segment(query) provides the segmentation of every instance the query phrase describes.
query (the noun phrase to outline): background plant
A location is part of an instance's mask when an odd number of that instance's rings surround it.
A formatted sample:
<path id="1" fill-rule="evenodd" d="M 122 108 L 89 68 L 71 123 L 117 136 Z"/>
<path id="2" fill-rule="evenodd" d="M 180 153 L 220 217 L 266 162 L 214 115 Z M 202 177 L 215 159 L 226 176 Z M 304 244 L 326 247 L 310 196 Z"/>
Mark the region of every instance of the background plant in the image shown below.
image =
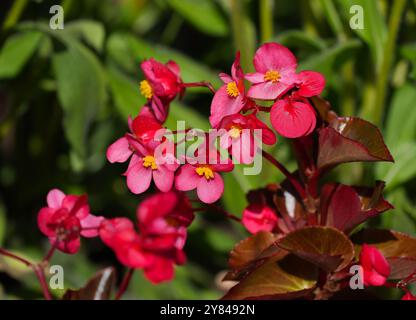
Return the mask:
<path id="1" fill-rule="evenodd" d="M 2 24 L 0 62 L 1 172 L 0 244 L 29 255 L 35 260 L 42 254 L 36 248 L 47 245 L 40 233 L 33 232 L 37 212 L 47 191 L 54 185 L 73 193 L 89 192 L 93 207 L 109 216 L 117 212 L 128 212 L 133 216 L 137 198 L 128 193 L 116 169 L 106 165 L 104 155 L 107 145 L 122 133 L 126 116 L 136 111 L 144 102 L 138 93 L 139 61 L 152 56 L 161 61 L 173 59 L 181 65 L 183 79 L 187 82 L 209 80 L 218 88 L 217 70 L 227 70 L 237 48 L 242 53 L 242 65 L 248 73 L 255 48 L 267 40 L 275 40 L 287 46 L 297 54 L 301 69 L 310 69 L 322 72 L 328 81 L 324 94 L 340 115 L 356 114 L 380 125 L 396 163 L 378 165 L 374 168 L 359 163 L 340 166 L 330 178 L 349 184 L 370 184 L 375 178 L 387 181 L 387 199 L 397 207 L 372 224 L 415 234 L 415 202 L 411 192 L 415 183 L 416 167 L 412 160 L 416 154 L 415 135 L 416 112 L 412 105 L 416 95 L 415 79 L 416 49 L 415 40 L 416 2 L 411 0 L 315 1 L 207 1 L 176 0 L 144 1 L 62 1 L 65 12 L 65 30 L 53 31 L 48 28 L 50 1 L 17 1 L 1 2 L 1 16 Z M 177 270 L 177 279 L 166 285 L 151 286 L 139 274 L 135 274 L 128 296 L 142 298 L 215 298 L 222 295 L 212 280 L 218 272 L 226 268 L 227 253 L 235 242 L 247 235 L 244 231 L 216 214 L 199 216 L 191 228 L 188 252 L 190 264 Z M 73 262 L 63 255 L 57 255 L 56 263 L 65 264 L 67 287 L 80 287 L 99 266 L 111 264 L 113 257 L 98 243 L 86 246 Z M 228 211 L 240 213 L 246 205 L 244 192 L 284 178 L 265 162 L 261 176 L 227 175 L 223 203 Z M 193 126 L 206 129 L 211 96 L 208 90 L 193 89 L 183 102 L 171 104 L 171 121 L 187 119 Z M 2 284 L 10 297 L 38 297 L 36 280 L 31 273 L 3 257 L 0 261 Z M 365 30 L 349 29 L 349 8 L 354 3 L 364 7 Z M 291 169 L 296 167 L 285 139 L 279 139 L 277 146 L 270 151 Z"/>

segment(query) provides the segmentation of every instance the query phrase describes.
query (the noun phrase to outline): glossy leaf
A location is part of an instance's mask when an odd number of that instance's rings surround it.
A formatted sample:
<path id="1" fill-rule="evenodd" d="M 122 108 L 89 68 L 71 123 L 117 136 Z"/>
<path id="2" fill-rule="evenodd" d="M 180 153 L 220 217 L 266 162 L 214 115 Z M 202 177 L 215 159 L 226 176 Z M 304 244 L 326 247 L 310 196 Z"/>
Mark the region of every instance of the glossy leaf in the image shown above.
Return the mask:
<path id="1" fill-rule="evenodd" d="M 244 299 L 285 299 L 306 296 L 314 287 L 318 277 L 318 273 L 317 269 L 314 265 L 307 262 L 294 255 L 289 254 L 283 257 L 279 256 L 272 257 L 253 271 L 231 289 L 223 298 L 235 300 Z"/>
<path id="2" fill-rule="evenodd" d="M 320 170 L 335 166 L 341 163 L 363 161 L 394 161 L 388 149 L 384 143 L 383 138 L 378 128 L 370 123 L 359 118 L 348 117 L 338 118 L 330 123 L 330 126 L 319 130 L 319 147 L 317 164 Z"/>
<path id="3" fill-rule="evenodd" d="M 108 300 L 111 298 L 112 290 L 115 284 L 115 268 L 110 267 L 100 271 L 89 280 L 85 286 L 78 290 L 72 290 L 70 289 L 66 291 L 63 297 L 63 300 Z"/>
<path id="4" fill-rule="evenodd" d="M 360 232 L 353 237 L 354 243 L 360 244 L 367 243 L 376 246 L 381 251 L 388 261 L 391 267 L 390 279 L 401 279 L 405 278 L 416 271 L 416 239 L 406 234 L 391 230 L 367 229 Z"/>
<path id="5" fill-rule="evenodd" d="M 277 242 L 277 245 L 281 248 L 290 252 L 316 265 L 327 272 L 338 271 L 344 268 L 350 263 L 354 256 L 354 247 L 350 240 L 341 232 L 335 228 L 318 226 L 311 227 L 307 227 L 293 231 Z"/>
<path id="6" fill-rule="evenodd" d="M 321 205 L 321 223 L 325 225 L 334 227 L 347 233 L 353 230 L 354 228 L 368 219 L 377 215 L 394 207 L 382 197 L 382 191 L 384 187 L 384 183 L 378 182 L 375 188 L 356 188 L 340 184 L 327 184 L 322 188 Z"/>
<path id="7" fill-rule="evenodd" d="M 65 27 L 64 32 L 76 38 L 80 38 L 86 42 L 90 46 L 99 52 L 102 50 L 104 42 L 105 36 L 105 30 L 103 25 L 99 22 L 91 20 L 79 20 L 66 24 Z"/>

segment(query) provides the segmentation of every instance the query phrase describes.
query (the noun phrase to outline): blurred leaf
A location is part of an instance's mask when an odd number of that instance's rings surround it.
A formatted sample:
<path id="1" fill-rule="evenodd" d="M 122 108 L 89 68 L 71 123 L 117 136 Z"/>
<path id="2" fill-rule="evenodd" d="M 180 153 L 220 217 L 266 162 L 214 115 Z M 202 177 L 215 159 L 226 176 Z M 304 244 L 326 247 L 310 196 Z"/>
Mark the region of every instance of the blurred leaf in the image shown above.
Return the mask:
<path id="1" fill-rule="evenodd" d="M 401 55 L 405 58 L 411 61 L 412 65 L 411 77 L 416 80 L 416 43 L 410 43 L 412 44 L 407 44 L 402 46 L 400 50 Z"/>
<path id="2" fill-rule="evenodd" d="M 108 77 L 111 90 L 114 102 L 117 109 L 122 119 L 125 120 L 130 116 L 134 117 L 138 112 L 142 105 L 146 102 L 143 96 L 140 95 L 139 89 L 137 85 L 127 77 L 120 72 L 115 69 L 108 67 Z"/>
<path id="3" fill-rule="evenodd" d="M 53 58 L 53 66 L 56 74 L 58 97 L 63 108 L 64 112 L 64 127 L 66 135 L 73 149 L 75 158 L 81 162 L 81 170 L 82 168 L 82 163 L 87 155 L 87 136 L 89 131 L 89 127 L 100 109 L 104 104 L 106 100 L 106 83 L 104 74 L 101 65 L 94 55 L 87 49 L 81 45 L 71 45 L 66 52 L 55 54 Z"/>
<path id="4" fill-rule="evenodd" d="M 335 45 L 334 47 L 328 48 L 311 56 L 307 59 L 303 61 L 299 64 L 299 70 L 312 70 L 320 72 L 324 74 L 327 79 L 327 83 L 336 83 L 337 81 L 331 79 L 337 76 L 334 71 L 339 69 L 346 61 L 353 58 L 354 54 L 360 47 L 360 42 L 357 40 L 348 40 L 348 41 Z"/>
<path id="5" fill-rule="evenodd" d="M 321 169 L 334 166 L 341 163 L 363 161 L 393 161 L 391 154 L 384 143 L 383 138 L 378 128 L 372 124 L 362 119 L 353 117 L 339 117 L 330 122 L 330 126 L 319 130 L 319 138 L 318 167 Z"/>
<path id="6" fill-rule="evenodd" d="M 353 245 L 346 235 L 337 229 L 331 227 L 315 226 L 310 227 L 305 227 L 291 232 L 281 239 L 278 240 L 277 245 L 281 248 L 290 252 L 318 266 L 327 272 L 338 271 L 348 266 L 354 257 L 354 249 Z"/>
<path id="7" fill-rule="evenodd" d="M 113 267 L 109 267 L 98 272 L 89 280 L 85 286 L 78 290 L 67 290 L 63 297 L 63 300 L 109 300 L 115 283 L 115 270 Z"/>
<path id="8" fill-rule="evenodd" d="M 222 299 L 228 299 L 237 300 L 250 298 L 252 299 L 273 298 L 277 299 L 282 298 L 292 298 L 304 296 L 315 286 L 318 275 L 317 270 L 315 266 L 293 255 L 289 254 L 284 257 L 276 256 L 269 259 L 245 277 L 226 294 Z"/>
<path id="9" fill-rule="evenodd" d="M 101 52 L 103 47 L 105 37 L 105 33 L 104 26 L 99 22 L 91 20 L 76 20 L 65 25 L 64 33 L 65 32 L 76 38 L 82 38 L 86 43 L 99 52 Z"/>
<path id="10" fill-rule="evenodd" d="M 290 30 L 279 33 L 276 41 L 282 44 L 291 48 L 296 48 L 309 49 L 315 51 L 324 51 L 326 47 L 325 41 L 316 36 L 314 36 L 306 32 L 298 30 Z"/>
<path id="11" fill-rule="evenodd" d="M 414 140 L 416 136 L 416 128 L 414 124 L 416 123 L 416 110 L 415 106 L 416 96 L 416 88 L 414 84 L 407 83 L 402 87 L 395 91 L 392 100 L 386 120 L 387 120 L 385 133 L 386 143 L 389 145 L 394 146 L 401 143 Z"/>
<path id="12" fill-rule="evenodd" d="M 6 235 L 6 222 L 7 224 L 6 217 L 6 211 L 2 200 L 0 200 L 0 246 L 2 246 Z"/>
<path id="13" fill-rule="evenodd" d="M 378 1 L 358 0 L 339 0 L 348 23 L 352 15 L 350 12 L 350 8 L 354 5 L 358 5 L 362 7 L 364 22 L 364 28 L 362 29 L 357 28 L 353 30 L 355 32 L 367 43 L 370 48 L 373 59 L 376 65 L 377 71 L 380 67 L 384 54 L 384 47 L 387 37 L 387 27 L 379 7 L 380 3 Z"/>
<path id="14" fill-rule="evenodd" d="M 168 4 L 179 14 L 196 28 L 202 32 L 216 36 L 225 36 L 228 32 L 228 27 L 225 19 L 216 5 L 214 1 L 206 0 L 200 0 L 196 1 L 192 0 L 167 0 Z"/>
<path id="15" fill-rule="evenodd" d="M 175 50 L 155 44 L 153 44 L 129 34 L 123 33 L 113 33 L 108 40 L 107 49 L 110 57 L 119 64 L 124 67 L 127 71 L 136 73 L 140 69 L 140 64 L 144 59 L 153 58 L 162 62 L 166 62 L 173 59 L 180 67 L 181 71 L 181 75 L 184 82 L 210 81 L 214 86 L 219 87 L 221 84 L 216 74 L 205 66 L 195 61 L 189 57 Z M 209 91 L 203 88 L 204 92 L 210 93 Z"/>
<path id="16" fill-rule="evenodd" d="M 33 54 L 37 48 L 42 38 L 42 33 L 37 31 L 26 31 L 12 36 L 7 39 L 2 48 L 0 52 L 0 78 L 12 78 L 18 75 L 26 63 L 30 58 Z"/>
<path id="17" fill-rule="evenodd" d="M 403 143 L 401 142 L 398 144 L 394 144 L 391 150 L 393 157 L 394 155 L 395 162 L 394 164 L 378 163 L 376 167 L 376 177 L 385 181 L 387 186 L 386 190 L 391 190 L 400 185 L 403 184 L 412 179 L 416 176 L 416 168 L 415 164 L 416 154 L 416 142 L 407 142 Z"/>

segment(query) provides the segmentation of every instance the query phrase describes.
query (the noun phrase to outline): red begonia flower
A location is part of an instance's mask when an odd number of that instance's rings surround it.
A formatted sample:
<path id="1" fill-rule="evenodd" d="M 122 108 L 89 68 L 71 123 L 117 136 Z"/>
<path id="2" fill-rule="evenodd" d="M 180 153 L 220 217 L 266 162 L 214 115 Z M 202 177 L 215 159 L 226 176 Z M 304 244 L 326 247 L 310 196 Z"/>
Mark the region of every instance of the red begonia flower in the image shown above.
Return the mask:
<path id="1" fill-rule="evenodd" d="M 416 300 L 416 296 L 414 296 L 411 292 L 407 292 L 401 299 L 402 300 Z"/>
<path id="2" fill-rule="evenodd" d="M 360 264 L 363 269 L 364 281 L 365 286 L 380 286 L 384 285 L 391 271 L 390 266 L 388 262 L 381 252 L 375 247 L 367 244 L 363 244 L 360 255 Z"/>
<path id="3" fill-rule="evenodd" d="M 299 101 L 291 99 L 284 99 L 282 100 L 278 100 L 272 107 L 270 115 L 271 124 L 276 131 L 283 136 L 289 138 L 296 138 L 308 135 L 313 131 L 316 125 L 316 113 L 314 109 L 306 100 L 302 101 Z"/>
<path id="4" fill-rule="evenodd" d="M 280 97 L 287 92 L 294 86 L 298 79 L 296 73 L 297 62 L 295 57 L 289 49 L 277 43 L 265 43 L 256 51 L 253 62 L 256 72 L 247 74 L 244 77 L 253 84 L 248 91 L 247 96 L 254 99 L 269 100 L 274 100 Z"/>
<path id="5" fill-rule="evenodd" d="M 98 228 L 104 218 L 91 215 L 87 200 L 87 196 L 65 195 L 61 190 L 53 189 L 47 194 L 47 207 L 42 208 L 39 212 L 38 217 L 38 225 L 41 232 L 48 237 L 51 244 L 61 251 L 70 254 L 74 254 L 79 250 L 80 244 L 80 236 L 87 237 L 94 237 L 98 235 Z"/>
<path id="6" fill-rule="evenodd" d="M 212 203 L 218 200 L 224 192 L 224 182 L 219 172 L 229 172 L 233 170 L 234 166 L 230 158 L 221 159 L 220 155 L 213 145 L 208 146 L 204 145 L 201 149 L 197 150 L 195 158 L 188 157 L 188 163 L 184 165 L 179 169 L 176 177 L 175 178 L 175 189 L 182 191 L 188 191 L 196 189 L 198 197 L 203 203 Z"/>
<path id="7" fill-rule="evenodd" d="M 260 231 L 266 231 L 270 232 L 274 230 L 277 226 L 278 218 L 275 211 L 268 206 L 263 204 L 251 203 L 243 212 L 242 219 L 242 223 L 250 233 L 254 234 Z"/>
<path id="8" fill-rule="evenodd" d="M 168 140 L 156 139 L 155 134 L 157 134 L 159 139 L 163 132 L 162 127 L 155 120 L 150 117 L 140 115 L 128 123 L 131 128 L 132 134 L 127 134 L 113 143 L 107 150 L 107 158 L 111 163 L 118 162 L 125 162 L 131 157 L 128 168 L 124 175 L 127 177 L 127 184 L 130 191 L 136 194 L 142 193 L 148 189 L 153 178 L 157 188 L 161 191 L 166 192 L 172 189 L 174 178 L 174 173 L 179 165 L 177 160 L 174 155 L 174 144 Z"/>
<path id="9" fill-rule="evenodd" d="M 104 221 L 100 230 L 100 236 L 104 243 L 113 249 L 119 261 L 124 265 L 130 268 L 134 268 L 143 269 L 146 276 L 151 282 L 156 283 L 172 279 L 174 274 L 174 264 L 181 264 L 185 263 L 186 259 L 183 249 L 186 240 L 187 234 L 185 226 L 189 225 L 193 218 L 193 213 L 190 205 L 184 194 L 172 191 L 167 193 L 159 193 L 152 196 L 143 201 L 137 209 L 138 226 L 139 234 L 136 230 L 132 222 L 126 218 L 117 218 Z"/>
<path id="10" fill-rule="evenodd" d="M 220 144 L 221 148 L 229 150 L 234 160 L 244 164 L 250 164 L 253 162 L 257 149 L 258 139 L 261 139 L 262 142 L 269 145 L 276 143 L 276 137 L 272 130 L 268 128 L 266 124 L 261 121 L 253 114 L 246 115 L 244 116 L 240 114 L 235 114 L 224 117 L 217 128 L 224 130 L 220 130 Z"/>
<path id="11" fill-rule="evenodd" d="M 244 74 L 240 65 L 240 53 L 238 52 L 231 69 L 231 77 L 223 72 L 219 75 L 224 84 L 216 91 L 211 104 L 211 114 L 209 119 L 212 127 L 216 128 L 224 117 L 238 113 L 244 108 L 246 101 L 244 82 Z"/>
<path id="12" fill-rule="evenodd" d="M 179 94 L 182 94 L 183 89 L 179 66 L 175 62 L 171 61 L 165 64 L 161 63 L 151 58 L 142 62 L 141 68 L 146 78 L 147 79 L 140 82 L 140 93 L 148 100 L 152 110 L 157 120 L 163 123 L 166 119 L 170 102 Z"/>

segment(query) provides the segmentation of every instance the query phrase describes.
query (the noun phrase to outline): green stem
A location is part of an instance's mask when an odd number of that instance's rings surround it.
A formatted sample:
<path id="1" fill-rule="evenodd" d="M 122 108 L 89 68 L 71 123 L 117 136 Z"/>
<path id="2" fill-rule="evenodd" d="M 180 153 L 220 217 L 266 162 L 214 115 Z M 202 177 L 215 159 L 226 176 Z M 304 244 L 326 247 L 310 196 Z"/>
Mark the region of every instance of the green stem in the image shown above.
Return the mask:
<path id="1" fill-rule="evenodd" d="M 250 70 L 251 60 L 251 55 L 249 43 L 248 39 L 246 39 L 247 35 L 246 25 L 244 20 L 243 1 L 239 0 L 231 0 L 231 16 L 234 41 L 236 49 L 240 51 L 241 55 L 241 64 L 244 70 Z"/>
<path id="2" fill-rule="evenodd" d="M 394 0 L 393 3 L 389 23 L 389 28 L 387 40 L 384 49 L 384 55 L 382 61 L 378 78 L 376 84 L 376 92 L 375 103 L 373 111 L 373 120 L 377 126 L 381 123 L 386 100 L 386 92 L 388 87 L 388 83 L 389 75 L 393 61 L 393 57 L 395 52 L 396 46 L 396 41 L 399 28 L 403 11 L 404 11 L 406 0 Z"/>
<path id="3" fill-rule="evenodd" d="M 3 30 L 5 30 L 11 28 L 17 23 L 20 18 L 21 15 L 28 3 L 28 0 L 15 0 L 3 24 Z"/>
<path id="4" fill-rule="evenodd" d="M 333 0 L 320 0 L 321 5 L 325 13 L 331 28 L 338 38 L 339 41 L 345 41 L 346 39 L 346 35 L 344 31 L 341 19 L 335 7 L 334 2 Z"/>
<path id="5" fill-rule="evenodd" d="M 261 43 L 264 43 L 271 40 L 273 36 L 273 15 L 274 1 L 272 0 L 260 0 L 259 3 L 260 21 L 260 25 Z"/>

